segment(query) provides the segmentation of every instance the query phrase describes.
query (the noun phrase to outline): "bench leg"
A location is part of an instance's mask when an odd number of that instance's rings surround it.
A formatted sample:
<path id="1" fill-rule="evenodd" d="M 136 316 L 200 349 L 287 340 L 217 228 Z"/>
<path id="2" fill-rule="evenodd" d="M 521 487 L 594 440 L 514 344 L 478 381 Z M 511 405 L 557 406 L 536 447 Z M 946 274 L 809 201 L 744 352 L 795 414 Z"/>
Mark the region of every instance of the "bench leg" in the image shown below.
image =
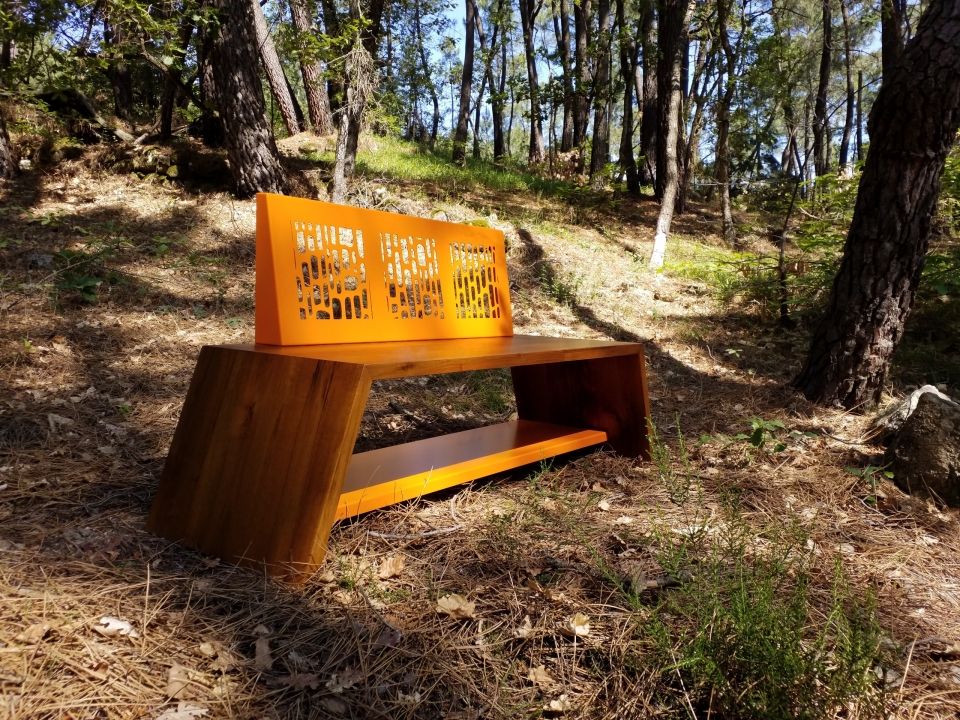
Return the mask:
<path id="1" fill-rule="evenodd" d="M 648 437 L 649 399 L 643 353 L 631 355 L 513 367 L 512 374 L 519 418 L 603 430 L 607 433 L 610 446 L 621 456 L 650 458 L 650 449 Z"/>
<path id="2" fill-rule="evenodd" d="M 269 573 L 302 581 L 320 565 L 326 552 L 326 544 L 371 383 L 361 366 L 222 347 L 204 347 L 201 352 L 148 521 L 149 530 L 217 556 L 250 564 L 266 563 Z"/>

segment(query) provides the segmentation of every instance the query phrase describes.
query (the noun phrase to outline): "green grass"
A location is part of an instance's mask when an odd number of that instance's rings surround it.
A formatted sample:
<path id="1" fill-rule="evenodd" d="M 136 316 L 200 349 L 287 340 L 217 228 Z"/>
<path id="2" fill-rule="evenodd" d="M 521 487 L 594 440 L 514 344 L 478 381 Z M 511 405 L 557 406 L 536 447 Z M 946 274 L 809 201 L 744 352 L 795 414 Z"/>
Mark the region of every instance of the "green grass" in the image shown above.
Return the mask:
<path id="1" fill-rule="evenodd" d="M 532 193 L 560 197 L 567 197 L 576 192 L 576 187 L 568 183 L 540 177 L 510 163 L 495 165 L 490 161 L 468 159 L 464 167 L 455 166 L 449 158 L 437 152 L 432 152 L 415 144 L 390 137 L 375 137 L 376 148 L 372 150 L 361 150 L 358 154 L 357 171 L 366 176 L 377 176 L 405 182 L 430 183 L 441 187 L 451 195 L 464 191 L 482 188 L 503 192 L 518 193 Z"/>

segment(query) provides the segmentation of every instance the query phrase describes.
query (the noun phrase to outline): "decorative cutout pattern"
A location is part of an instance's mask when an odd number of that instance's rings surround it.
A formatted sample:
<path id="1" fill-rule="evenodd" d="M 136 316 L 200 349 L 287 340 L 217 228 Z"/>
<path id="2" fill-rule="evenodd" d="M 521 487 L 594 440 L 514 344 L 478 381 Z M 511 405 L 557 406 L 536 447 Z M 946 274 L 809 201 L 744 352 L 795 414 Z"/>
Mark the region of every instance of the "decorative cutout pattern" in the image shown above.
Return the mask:
<path id="1" fill-rule="evenodd" d="M 293 231 L 296 239 L 295 256 L 296 289 L 300 319 L 341 320 L 366 319 L 371 318 L 366 270 L 363 235 L 361 230 L 331 225 L 317 225 L 294 220 Z"/>
<path id="2" fill-rule="evenodd" d="M 388 314 L 395 319 L 445 319 L 443 292 L 441 286 L 436 241 L 432 238 L 399 237 L 395 234 L 381 233 L 381 256 L 384 268 L 385 298 Z"/>
<path id="3" fill-rule="evenodd" d="M 491 245 L 475 245 L 467 243 L 450 243 L 450 249 L 455 295 L 456 317 L 460 319 L 501 318 L 502 305 L 498 283 L 496 260 L 496 249 Z"/>

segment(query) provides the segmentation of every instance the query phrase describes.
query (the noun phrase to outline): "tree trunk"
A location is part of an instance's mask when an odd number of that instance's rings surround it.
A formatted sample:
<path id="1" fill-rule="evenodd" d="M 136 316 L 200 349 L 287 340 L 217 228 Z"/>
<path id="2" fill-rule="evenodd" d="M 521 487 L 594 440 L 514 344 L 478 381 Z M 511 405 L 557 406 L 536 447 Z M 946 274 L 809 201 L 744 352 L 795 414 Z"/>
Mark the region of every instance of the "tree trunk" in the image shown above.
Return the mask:
<path id="1" fill-rule="evenodd" d="M 881 64 L 883 77 L 893 70 L 902 55 L 905 41 L 904 26 L 905 8 L 901 0 L 881 0 Z"/>
<path id="2" fill-rule="evenodd" d="M 224 128 L 226 143 L 237 196 L 246 197 L 260 191 L 283 193 L 287 185 L 285 172 L 281 166 L 274 139 L 266 121 L 262 89 L 257 68 L 255 23 L 253 6 L 254 2 L 235 2 L 231 0 L 211 0 L 210 6 L 218 13 L 218 22 L 212 31 L 209 61 L 221 118 Z"/>
<path id="3" fill-rule="evenodd" d="M 834 282 L 826 314 L 814 333 L 805 365 L 794 383 L 808 399 L 851 409 L 871 405 L 879 400 L 890 362 L 901 338 L 916 293 L 927 248 L 944 164 L 960 127 L 960 0 L 933 0 L 922 18 L 915 37 L 906 47 L 899 63 L 886 75 L 871 112 L 868 129 L 871 140 L 840 268 Z"/>
<path id="4" fill-rule="evenodd" d="M 862 70 L 858 70 L 858 81 L 856 101 L 856 156 L 858 163 L 864 159 L 863 148 L 863 136 L 862 132 L 863 126 L 862 109 L 863 74 Z"/>
<path id="5" fill-rule="evenodd" d="M 849 24 L 848 11 L 844 0 L 840 0 L 841 13 L 844 32 L 844 44 L 846 83 L 845 118 L 838 160 L 838 169 L 840 173 L 852 172 L 849 161 L 849 147 L 853 129 L 854 115 L 855 91 L 852 72 L 852 50 Z"/>
<path id="6" fill-rule="evenodd" d="M 4 109 L 0 108 L 0 180 L 10 179 L 18 172 L 18 164 L 15 151 L 9 137 L 3 110 Z"/>
<path id="7" fill-rule="evenodd" d="M 262 9 L 259 0 L 247 0 L 250 4 L 253 12 L 256 41 L 260 56 L 271 90 L 287 132 L 291 135 L 301 132 L 302 128 L 297 116 L 302 116 L 302 110 L 298 113 L 295 99 L 290 92 L 288 82 L 283 70 L 272 36 L 270 32 Z"/>
<path id="8" fill-rule="evenodd" d="M 509 26 L 502 12 L 505 0 L 501 0 L 498 7 L 498 24 L 502 24 L 502 37 L 500 43 L 500 57 L 499 80 L 495 91 L 491 91 L 491 98 L 494 144 L 494 160 L 499 161 L 509 155 L 509 146 L 505 138 L 504 127 L 504 116 L 507 91 L 507 39 L 509 35 Z M 491 42 L 491 54 L 496 43 Z M 511 126 L 512 124 L 512 101 L 511 103 Z"/>
<path id="9" fill-rule="evenodd" d="M 194 28 L 194 22 L 190 13 L 183 13 L 179 27 L 178 37 L 177 58 L 166 71 L 161 101 L 159 135 L 162 140 L 169 140 L 172 135 L 173 115 L 178 91 L 182 81 L 182 65 Z"/>
<path id="10" fill-rule="evenodd" d="M 672 174 L 674 183 L 679 177 L 679 169 L 676 164 L 680 117 L 676 115 L 680 110 L 684 89 L 682 83 L 683 50 L 688 26 L 688 10 L 691 6 L 689 0 L 659 0 L 658 25 L 658 62 L 657 71 L 658 127 L 656 149 L 657 160 L 655 194 L 662 204 L 668 182 L 668 172 Z M 677 192 L 675 187 L 671 200 L 670 217 L 667 221 L 667 228 L 672 218 L 673 205 Z M 671 162 L 674 166 L 671 171 L 667 167 Z M 680 94 L 674 97 L 674 91 Z"/>
<path id="11" fill-rule="evenodd" d="M 520 13 L 524 43 L 524 50 L 529 88 L 530 118 L 530 138 L 528 150 L 528 163 L 533 164 L 541 162 L 544 157 L 544 151 L 538 76 L 536 62 L 536 51 L 534 45 L 534 35 L 536 18 L 542 5 L 542 0 L 519 0 Z"/>
<path id="12" fill-rule="evenodd" d="M 591 186 L 595 189 L 602 189 L 606 181 L 604 171 L 609 160 L 610 151 L 609 147 L 610 119 L 608 108 L 610 96 L 611 37 L 611 23 L 610 0 L 598 0 L 598 39 L 596 53 L 596 69 L 594 87 L 594 119 L 589 177 Z"/>
<path id="13" fill-rule="evenodd" d="M 416 37 L 418 55 L 422 71 L 426 79 L 430 96 L 432 101 L 433 113 L 429 145 L 431 151 L 435 146 L 439 130 L 440 116 L 440 105 L 438 92 L 430 74 L 429 65 L 426 54 L 421 22 L 420 3 L 414 1 L 414 26 Z"/>
<path id="14" fill-rule="evenodd" d="M 556 41 L 561 62 L 563 94 L 563 115 L 560 148 L 560 152 L 567 152 L 574 147 L 573 136 L 574 89 L 573 72 L 570 55 L 569 9 L 567 0 L 559 0 L 558 8 L 556 0 L 552 0 L 553 6 L 553 15 Z"/>
<path id="15" fill-rule="evenodd" d="M 633 149 L 634 111 L 634 90 L 637 65 L 636 44 L 630 36 L 625 16 L 625 0 L 616 0 L 616 6 L 620 68 L 622 80 L 624 84 L 622 129 L 619 153 L 619 163 L 625 174 L 628 194 L 637 198 L 640 194 L 640 183 L 638 170 Z"/>
<path id="16" fill-rule="evenodd" d="M 831 60 L 832 34 L 831 0 L 822 0 L 822 44 L 819 71 L 819 78 L 814 109 L 813 135 L 814 149 L 813 148 L 815 173 L 817 177 L 825 176 L 829 171 L 828 148 L 829 143 L 827 107 Z"/>
<path id="17" fill-rule="evenodd" d="M 728 29 L 732 0 L 718 0 L 718 21 L 719 37 L 724 56 L 725 64 L 720 75 L 725 76 L 720 85 L 720 95 L 716 111 L 717 140 L 716 145 L 716 177 L 720 193 L 722 221 L 722 232 L 724 240 L 729 246 L 735 246 L 737 242 L 736 230 L 733 222 L 730 192 L 730 162 L 729 141 L 730 111 L 735 89 L 735 79 L 737 60 L 736 53 L 730 41 Z M 790 152 L 790 143 L 795 137 L 794 133 L 789 133 L 786 151 Z"/>
<path id="18" fill-rule="evenodd" d="M 113 89 L 115 115 L 124 121 L 132 122 L 134 114 L 134 104 L 133 83 L 124 46 L 123 30 L 105 18 L 103 24 L 104 39 L 105 43 L 112 48 L 110 64 L 107 73 Z"/>
<path id="19" fill-rule="evenodd" d="M 645 0 L 641 22 L 643 86 L 641 123 L 640 127 L 639 152 L 641 158 L 640 173 L 641 184 L 654 186 L 657 166 L 656 158 L 657 138 L 659 124 L 657 91 L 658 87 L 656 71 L 657 66 L 656 29 L 654 22 L 654 13 L 653 0 Z"/>
<path id="20" fill-rule="evenodd" d="M 468 125 L 473 78 L 474 54 L 476 23 L 475 6 L 473 0 L 465 0 L 465 31 L 464 58 L 461 79 L 459 106 L 457 125 L 453 140 L 452 159 L 455 164 L 465 165 L 465 148 L 468 135 Z"/>
<path id="21" fill-rule="evenodd" d="M 658 97 L 668 99 L 666 106 L 661 105 L 661 123 L 663 144 L 658 149 L 658 161 L 657 179 L 662 188 L 661 202 L 650 263 L 651 269 L 659 269 L 663 266 L 667 240 L 670 230 L 679 184 L 678 142 L 683 90 L 681 81 L 682 71 L 681 51 L 684 46 L 683 39 L 691 18 L 695 0 L 660 0 L 660 26 L 661 52 L 667 55 L 667 62 L 658 66 Z"/>
<path id="22" fill-rule="evenodd" d="M 333 126 L 330 104 L 322 68 L 318 61 L 301 52 L 299 60 L 311 125 L 317 134 L 326 135 L 332 132 Z M 290 8 L 293 25 L 299 36 L 312 35 L 315 31 L 312 8 L 309 0 L 290 0 Z"/>
<path id="23" fill-rule="evenodd" d="M 578 163 L 578 171 L 582 171 L 584 158 L 586 134 L 589 121 L 591 74 L 588 55 L 592 17 L 592 0 L 581 0 L 574 3 L 575 35 L 575 70 L 576 74 L 573 128 L 573 146 L 579 150 Z"/>
<path id="24" fill-rule="evenodd" d="M 319 0 L 323 16 L 324 34 L 330 37 L 339 37 L 341 33 L 341 24 L 335 0 Z M 331 73 L 327 82 L 327 95 L 330 102 L 331 115 L 336 115 L 339 111 L 343 101 L 344 88 L 342 79 L 339 73 Z"/>

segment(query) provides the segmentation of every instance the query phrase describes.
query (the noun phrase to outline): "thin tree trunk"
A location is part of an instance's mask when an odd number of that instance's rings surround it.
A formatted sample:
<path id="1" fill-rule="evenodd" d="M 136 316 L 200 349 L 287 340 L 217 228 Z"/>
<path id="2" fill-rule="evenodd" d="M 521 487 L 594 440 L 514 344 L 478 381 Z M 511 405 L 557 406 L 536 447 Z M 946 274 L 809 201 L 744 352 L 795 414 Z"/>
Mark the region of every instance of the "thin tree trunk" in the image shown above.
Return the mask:
<path id="1" fill-rule="evenodd" d="M 320 6 L 322 11 L 324 28 L 324 34 L 330 37 L 339 37 L 341 33 L 341 24 L 335 0 L 320 0 Z M 338 115 L 343 100 L 344 86 L 341 76 L 337 73 L 330 73 L 327 82 L 327 96 L 329 100 L 331 109 L 331 116 Z M 419 7 L 419 2 L 413 4 Z"/>
<path id="2" fill-rule="evenodd" d="M 853 172 L 849 164 L 849 147 L 853 129 L 854 115 L 855 91 L 852 73 L 852 51 L 848 12 L 845 0 L 840 0 L 840 5 L 844 34 L 845 69 L 846 77 L 846 100 L 845 117 L 838 159 L 838 169 L 840 173 Z"/>
<path id="3" fill-rule="evenodd" d="M 441 115 L 439 97 L 436 87 L 431 76 L 426 54 L 421 21 L 420 2 L 414 2 L 414 20 L 418 55 L 424 76 L 427 80 L 428 90 L 432 101 L 433 113 L 429 144 L 430 150 L 434 149 L 438 134 Z"/>
<path id="4" fill-rule="evenodd" d="M 499 0 L 498 5 L 491 9 L 491 34 L 489 47 L 487 46 L 484 26 L 477 1 L 473 0 L 477 32 L 483 59 L 483 79 L 476 107 L 475 134 L 475 146 L 474 155 L 479 159 L 479 136 L 480 114 L 484 84 L 489 87 L 490 95 L 494 142 L 494 159 L 497 160 L 504 156 L 503 135 L 503 100 L 502 89 L 498 90 L 493 71 L 493 62 L 498 49 L 497 45 L 500 33 L 502 8 L 504 0 Z"/>
<path id="5" fill-rule="evenodd" d="M 813 133 L 814 148 L 813 152 L 815 173 L 818 178 L 829 173 L 828 147 L 829 143 L 827 107 L 831 63 L 832 33 L 831 0 L 822 0 L 822 44 L 819 71 L 819 77 L 814 110 L 814 118 Z"/>
<path id="6" fill-rule="evenodd" d="M 881 0 L 881 60 L 882 74 L 885 78 L 893 69 L 899 61 L 904 49 L 905 38 L 904 33 L 904 10 L 900 0 Z"/>
<path id="7" fill-rule="evenodd" d="M 680 182 L 675 211 L 679 214 L 686 212 L 686 203 L 693 174 L 693 170 L 697 163 L 699 148 L 699 140 L 705 119 L 705 107 L 708 100 L 714 94 L 720 75 L 713 70 L 716 56 L 712 48 L 712 42 L 704 40 L 699 43 L 693 79 L 688 94 L 688 101 L 692 99 L 693 109 L 689 127 L 689 137 L 679 137 L 682 159 L 680 170 Z M 690 40 L 686 41 L 683 53 L 688 54 Z M 684 124 L 680 124 L 682 132 Z"/>
<path id="8" fill-rule="evenodd" d="M 125 57 L 123 30 L 117 25 L 105 18 L 103 23 L 104 39 L 105 43 L 112 48 L 111 52 L 113 56 L 107 73 L 113 89 L 115 115 L 122 120 L 129 122 L 133 120 L 134 110 L 134 104 L 133 83 L 129 67 Z"/>
<path id="9" fill-rule="evenodd" d="M 573 146 L 579 150 L 578 163 L 578 171 L 582 171 L 584 162 L 585 143 L 589 121 L 591 74 L 588 54 L 592 16 L 592 0 L 581 0 L 574 3 L 575 37 L 575 71 L 576 75 L 573 126 Z"/>
<path id="10" fill-rule="evenodd" d="M 736 53 L 730 41 L 728 26 L 732 0 L 718 0 L 718 19 L 719 37 L 725 61 L 721 74 L 725 76 L 720 86 L 720 95 L 716 113 L 717 136 L 716 149 L 716 177 L 720 193 L 723 239 L 729 245 L 734 247 L 737 243 L 736 230 L 733 221 L 730 188 L 729 116 L 735 89 L 735 79 L 737 60 Z M 794 134 L 790 132 L 786 152 L 790 152 L 790 143 L 795 138 Z"/>
<path id="11" fill-rule="evenodd" d="M 7 130 L 3 109 L 0 107 L 0 180 L 10 179 L 18 172 L 18 165 L 16 155 Z"/>
<path id="12" fill-rule="evenodd" d="M 610 117 L 608 109 L 610 94 L 611 38 L 611 23 L 613 19 L 610 10 L 610 0 L 598 0 L 598 32 L 596 56 L 596 68 L 594 87 L 594 119 L 589 177 L 591 186 L 595 189 L 601 189 L 606 183 L 604 171 L 609 160 L 609 147 Z"/>
<path id="13" fill-rule="evenodd" d="M 177 94 L 180 87 L 183 61 L 195 24 L 190 13 L 183 13 L 179 27 L 178 36 L 177 58 L 166 71 L 161 100 L 159 135 L 162 140 L 168 140 L 172 135 L 173 117 Z"/>
<path id="14" fill-rule="evenodd" d="M 500 1 L 498 15 L 498 23 L 503 23 L 502 30 L 503 36 L 500 42 L 500 57 L 499 80 L 496 91 L 492 93 L 492 107 L 494 146 L 494 160 L 498 161 L 509 155 L 509 146 L 506 141 L 504 130 L 504 116 L 507 82 L 507 36 L 510 30 L 506 20 L 501 13 L 505 0 Z M 512 100 L 511 102 L 511 126 L 512 124 Z M 492 47 L 497 44 L 492 43 Z"/>
<path id="15" fill-rule="evenodd" d="M 645 185 L 653 185 L 655 181 L 657 165 L 656 159 L 657 139 L 659 125 L 658 110 L 659 105 L 657 96 L 658 86 L 656 71 L 657 66 L 656 31 L 653 0 L 646 0 L 643 4 L 641 23 L 643 88 L 642 99 L 642 109 L 639 144 L 639 153 L 641 158 L 640 173 L 641 183 Z"/>
<path id="16" fill-rule="evenodd" d="M 260 56 L 271 90 L 287 132 L 291 135 L 299 133 L 302 129 L 298 117 L 302 117 L 302 109 L 298 114 L 295 99 L 290 92 L 288 82 L 283 70 L 272 36 L 270 32 L 259 0 L 247 0 L 250 4 L 253 12 L 256 43 Z"/>
<path id="17" fill-rule="evenodd" d="M 528 150 L 528 163 L 535 164 L 541 162 L 544 158 L 543 134 L 542 127 L 539 83 L 536 62 L 536 51 L 534 45 L 534 35 L 536 18 L 542 6 L 542 0 L 519 0 L 520 13 L 524 43 L 524 50 L 529 88 L 530 118 L 530 138 Z"/>
<path id="18" fill-rule="evenodd" d="M 218 21 L 213 30 L 209 59 L 221 118 L 223 122 L 228 155 L 237 195 L 244 198 L 260 191 L 283 193 L 287 185 L 285 172 L 281 166 L 275 142 L 266 121 L 261 82 L 257 69 L 255 20 L 253 2 L 237 2 L 230 0 L 211 0 L 211 6 L 217 12 Z"/>
<path id="19" fill-rule="evenodd" d="M 560 148 L 560 152 L 567 152 L 574 146 L 573 136 L 574 92 L 573 70 L 570 55 L 570 24 L 568 0 L 559 0 L 559 8 L 556 0 L 552 0 L 553 18 L 558 53 L 561 61 L 563 94 L 563 115 Z"/>
<path id="20" fill-rule="evenodd" d="M 465 164 L 465 148 L 468 135 L 468 125 L 473 78 L 474 54 L 476 27 L 475 6 L 473 0 L 465 0 L 465 31 L 464 58 L 461 79 L 457 125 L 453 140 L 452 159 L 455 164 L 461 165 Z"/>
<path id="21" fill-rule="evenodd" d="M 661 127 L 663 131 L 663 144 L 658 150 L 658 160 L 662 158 L 662 163 L 658 163 L 657 179 L 662 181 L 661 203 L 649 267 L 656 270 L 663 266 L 667 240 L 670 230 L 679 184 L 678 144 L 683 90 L 681 82 L 683 37 L 689 25 L 695 0 L 660 0 L 660 26 L 661 52 L 666 54 L 666 60 L 658 69 L 658 96 L 668 100 L 665 106 L 661 105 Z"/>
<path id="22" fill-rule="evenodd" d="M 640 178 L 633 150 L 634 110 L 634 94 L 637 65 L 637 53 L 636 44 L 630 36 L 625 16 L 625 0 L 616 0 L 616 9 L 618 32 L 618 42 L 621 76 L 624 84 L 622 129 L 619 153 L 619 163 L 625 174 L 628 194 L 636 197 L 640 196 Z"/>
<path id="23" fill-rule="evenodd" d="M 863 137 L 862 130 L 863 126 L 862 109 L 863 72 L 859 69 L 858 74 L 857 99 L 856 104 L 856 155 L 858 163 L 864 159 L 863 151 Z"/>
<path id="24" fill-rule="evenodd" d="M 860 182 L 854 214 L 825 315 L 814 334 L 804 366 L 794 383 L 808 399 L 850 409 L 872 405 L 879 400 L 893 355 L 901 339 L 914 300 L 929 242 L 930 230 L 939 193 L 941 173 L 960 126 L 960 0 L 934 0 L 923 15 L 915 37 L 908 43 L 898 64 L 885 76 L 870 116 L 868 129 L 871 141 Z"/>
<path id="25" fill-rule="evenodd" d="M 301 52 L 299 60 L 311 125 L 317 134 L 326 135 L 332 132 L 333 126 L 330 104 L 322 68 L 319 61 Z M 290 0 L 290 8 L 292 21 L 299 37 L 314 34 L 313 11 L 310 0 Z"/>

